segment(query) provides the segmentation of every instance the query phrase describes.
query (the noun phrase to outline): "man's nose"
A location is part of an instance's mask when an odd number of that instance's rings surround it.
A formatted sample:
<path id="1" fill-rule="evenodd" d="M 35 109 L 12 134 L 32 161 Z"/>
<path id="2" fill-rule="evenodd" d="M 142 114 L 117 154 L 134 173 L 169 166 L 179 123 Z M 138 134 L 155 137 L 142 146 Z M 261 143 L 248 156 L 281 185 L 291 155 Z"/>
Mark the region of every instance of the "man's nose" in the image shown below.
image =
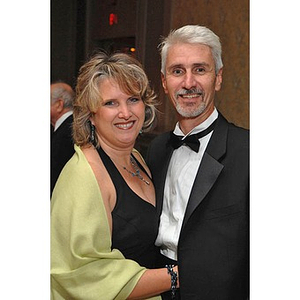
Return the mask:
<path id="1" fill-rule="evenodd" d="M 196 82 L 195 77 L 193 73 L 189 71 L 187 71 L 184 78 L 184 88 L 189 89 L 190 89 L 194 87 L 196 87 Z"/>

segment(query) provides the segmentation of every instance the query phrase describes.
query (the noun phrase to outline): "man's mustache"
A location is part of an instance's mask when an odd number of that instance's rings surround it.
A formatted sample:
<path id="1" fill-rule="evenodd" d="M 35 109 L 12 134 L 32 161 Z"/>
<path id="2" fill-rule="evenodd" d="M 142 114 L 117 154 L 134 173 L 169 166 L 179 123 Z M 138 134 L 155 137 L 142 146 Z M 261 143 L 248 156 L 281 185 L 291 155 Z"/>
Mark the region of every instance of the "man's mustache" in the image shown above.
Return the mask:
<path id="1" fill-rule="evenodd" d="M 199 94 L 199 96 L 203 95 L 203 93 L 201 89 L 191 88 L 193 89 L 182 89 L 176 92 L 175 95 L 177 99 L 180 95 L 181 96 L 192 94 Z"/>

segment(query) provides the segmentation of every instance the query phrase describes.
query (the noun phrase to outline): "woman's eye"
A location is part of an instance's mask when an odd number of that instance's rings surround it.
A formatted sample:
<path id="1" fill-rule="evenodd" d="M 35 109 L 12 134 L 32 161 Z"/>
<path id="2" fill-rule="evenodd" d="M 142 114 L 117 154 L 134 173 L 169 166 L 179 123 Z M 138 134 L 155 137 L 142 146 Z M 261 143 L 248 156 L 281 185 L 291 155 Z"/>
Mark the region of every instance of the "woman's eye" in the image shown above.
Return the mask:
<path id="1" fill-rule="evenodd" d="M 132 97 L 128 99 L 129 102 L 134 103 L 135 103 L 140 101 L 140 98 L 136 97 Z"/>
<path id="2" fill-rule="evenodd" d="M 115 105 L 115 102 L 113 101 L 108 101 L 103 104 L 105 106 L 111 106 Z"/>

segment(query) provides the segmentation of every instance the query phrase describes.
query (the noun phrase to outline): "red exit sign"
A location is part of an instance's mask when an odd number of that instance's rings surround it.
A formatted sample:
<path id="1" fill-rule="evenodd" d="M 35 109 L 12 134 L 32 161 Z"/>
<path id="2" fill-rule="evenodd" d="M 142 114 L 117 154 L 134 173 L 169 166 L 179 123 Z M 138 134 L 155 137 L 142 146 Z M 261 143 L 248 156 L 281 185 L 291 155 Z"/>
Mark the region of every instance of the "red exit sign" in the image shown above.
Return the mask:
<path id="1" fill-rule="evenodd" d="M 117 14 L 111 13 L 109 16 L 109 25 L 111 26 L 118 23 L 118 18 Z"/>

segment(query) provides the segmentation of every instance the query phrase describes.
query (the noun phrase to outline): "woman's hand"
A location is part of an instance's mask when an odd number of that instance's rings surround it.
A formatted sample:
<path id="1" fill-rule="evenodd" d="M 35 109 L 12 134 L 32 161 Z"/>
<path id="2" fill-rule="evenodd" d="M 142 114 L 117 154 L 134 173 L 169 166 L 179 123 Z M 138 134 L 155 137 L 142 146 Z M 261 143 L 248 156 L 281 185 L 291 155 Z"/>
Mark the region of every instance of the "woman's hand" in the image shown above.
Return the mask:
<path id="1" fill-rule="evenodd" d="M 173 270 L 175 270 L 173 271 L 177 273 L 177 283 L 176 288 L 179 288 L 179 277 L 178 266 L 176 266 L 178 265 L 174 266 Z"/>

